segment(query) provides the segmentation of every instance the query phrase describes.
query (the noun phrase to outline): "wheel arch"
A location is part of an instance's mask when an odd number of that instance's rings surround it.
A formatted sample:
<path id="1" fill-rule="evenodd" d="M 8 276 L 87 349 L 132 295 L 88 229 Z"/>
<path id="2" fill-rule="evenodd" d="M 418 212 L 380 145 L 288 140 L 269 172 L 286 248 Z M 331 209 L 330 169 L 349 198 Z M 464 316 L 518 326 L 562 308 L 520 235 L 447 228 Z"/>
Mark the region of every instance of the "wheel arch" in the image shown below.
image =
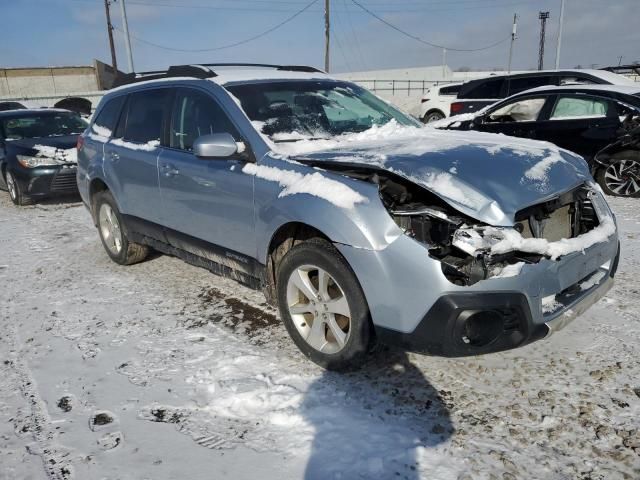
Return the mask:
<path id="1" fill-rule="evenodd" d="M 439 108 L 435 107 L 433 108 L 431 108 L 425 112 L 422 118 L 423 121 L 427 116 L 428 116 L 433 113 L 437 113 L 436 112 L 440 114 L 444 117 L 446 118 L 447 116 L 448 115 Z"/>
<path id="2" fill-rule="evenodd" d="M 298 221 L 291 221 L 280 225 L 271 236 L 266 253 L 266 260 L 264 284 L 264 293 L 269 303 L 276 304 L 276 274 L 278 265 L 281 260 L 291 248 L 298 244 L 313 238 L 321 238 L 327 241 L 331 242 L 331 240 L 327 235 L 317 228 L 308 224 Z"/>
<path id="3" fill-rule="evenodd" d="M 95 198 L 98 193 L 105 191 L 112 191 L 107 184 L 102 178 L 96 177 L 91 180 L 89 186 L 89 193 L 90 211 L 95 225 L 97 226 L 97 221 L 95 209 Z"/>

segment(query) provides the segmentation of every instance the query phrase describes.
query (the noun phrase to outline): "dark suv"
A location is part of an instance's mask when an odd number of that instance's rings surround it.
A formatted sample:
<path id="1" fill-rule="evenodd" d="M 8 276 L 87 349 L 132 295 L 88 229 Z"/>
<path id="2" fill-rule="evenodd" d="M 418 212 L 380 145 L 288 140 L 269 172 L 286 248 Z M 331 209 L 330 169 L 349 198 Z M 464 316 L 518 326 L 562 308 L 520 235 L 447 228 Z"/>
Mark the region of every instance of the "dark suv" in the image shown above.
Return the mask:
<path id="1" fill-rule="evenodd" d="M 450 107 L 450 116 L 475 112 L 486 106 L 490 105 L 501 99 L 517 94 L 530 89 L 545 86 L 557 86 L 577 84 L 585 85 L 594 84 L 634 85 L 634 82 L 621 75 L 601 70 L 564 70 L 562 71 L 545 71 L 508 75 L 492 76 L 487 78 L 472 80 L 463 84 L 460 88 L 457 101 L 453 102 Z"/>

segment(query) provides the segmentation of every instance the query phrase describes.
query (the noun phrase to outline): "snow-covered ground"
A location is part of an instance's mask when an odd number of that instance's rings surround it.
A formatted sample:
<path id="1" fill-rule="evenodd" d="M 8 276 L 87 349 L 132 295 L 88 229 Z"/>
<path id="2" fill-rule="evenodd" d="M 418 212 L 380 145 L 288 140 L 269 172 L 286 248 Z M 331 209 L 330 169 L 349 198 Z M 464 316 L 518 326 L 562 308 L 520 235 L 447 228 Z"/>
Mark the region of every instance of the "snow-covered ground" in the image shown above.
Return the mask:
<path id="1" fill-rule="evenodd" d="M 343 375 L 325 372 L 302 357 L 261 295 L 168 256 L 157 256 L 132 267 L 119 267 L 107 259 L 85 208 L 76 202 L 54 202 L 17 209 L 0 193 L 0 478 L 17 479 L 344 479 L 635 479 L 640 478 L 640 225 L 637 200 L 610 199 L 620 221 L 623 254 L 616 286 L 609 296 L 555 337 L 518 350 L 476 358 L 444 359 L 383 350 L 362 372 Z"/>

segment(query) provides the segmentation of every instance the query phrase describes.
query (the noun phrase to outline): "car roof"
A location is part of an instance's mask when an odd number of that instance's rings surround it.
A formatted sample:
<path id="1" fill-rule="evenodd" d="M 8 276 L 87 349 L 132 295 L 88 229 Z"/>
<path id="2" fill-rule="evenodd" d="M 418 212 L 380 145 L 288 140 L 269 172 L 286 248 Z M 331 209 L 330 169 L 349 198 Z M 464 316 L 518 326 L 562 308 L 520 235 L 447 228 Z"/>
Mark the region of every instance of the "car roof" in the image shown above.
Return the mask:
<path id="1" fill-rule="evenodd" d="M 0 118 L 13 117 L 20 117 L 31 116 L 44 113 L 75 113 L 65 109 L 51 108 L 31 108 L 29 109 L 19 109 L 3 111 L 0 111 Z"/>
<path id="2" fill-rule="evenodd" d="M 595 77 L 609 83 L 621 85 L 634 85 L 634 81 L 622 75 L 607 71 L 592 69 L 569 69 L 567 70 L 546 70 L 526 72 L 510 74 L 493 75 L 478 79 L 469 80 L 464 84 L 475 85 L 485 81 L 511 79 L 515 79 L 533 77 L 548 75 L 559 76 L 563 75 L 568 76 L 575 75 L 579 75 Z"/>
<path id="3" fill-rule="evenodd" d="M 150 86 L 158 84 L 189 81 L 197 82 L 210 81 L 223 86 L 236 84 L 247 83 L 275 81 L 304 80 L 332 80 L 339 81 L 323 72 L 310 72 L 286 70 L 280 70 L 273 68 L 227 67 L 222 66 L 215 69 L 216 76 L 205 78 L 198 78 L 190 76 L 172 76 L 147 80 L 141 80 L 125 84 L 111 89 L 106 93 L 108 95 L 114 92 L 133 90 L 140 86 Z"/>
<path id="4" fill-rule="evenodd" d="M 589 85 L 581 85 L 547 86 L 537 87 L 520 93 L 517 95 L 527 94 L 535 92 L 568 92 L 566 91 L 575 92 L 596 92 L 601 91 L 620 93 L 628 95 L 636 95 L 640 94 L 640 82 L 637 86 L 629 85 L 611 85 L 607 84 Z"/>

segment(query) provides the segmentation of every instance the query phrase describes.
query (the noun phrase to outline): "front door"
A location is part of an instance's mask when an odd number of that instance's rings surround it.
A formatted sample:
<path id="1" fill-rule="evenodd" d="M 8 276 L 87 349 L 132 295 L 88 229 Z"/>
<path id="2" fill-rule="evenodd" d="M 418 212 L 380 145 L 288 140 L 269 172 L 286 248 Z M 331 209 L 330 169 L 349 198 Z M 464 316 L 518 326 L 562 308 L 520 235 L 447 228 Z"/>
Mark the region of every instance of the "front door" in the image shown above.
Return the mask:
<path id="1" fill-rule="evenodd" d="M 199 159 L 192 152 L 193 142 L 201 135 L 216 133 L 230 133 L 238 142 L 242 141 L 237 129 L 215 99 L 209 93 L 193 88 L 183 88 L 178 90 L 174 101 L 169 130 L 169 146 L 159 156 L 159 178 L 164 216 L 163 224 L 170 229 L 167 233 L 171 242 L 183 249 L 192 249 L 198 245 L 208 248 L 222 247 L 223 254 L 238 260 L 245 256 L 254 257 L 256 249 L 253 204 L 253 176 L 242 173 L 244 161 L 240 156 L 220 159 Z M 205 252 L 193 251 L 203 257 Z M 229 251 L 241 254 L 235 257 Z"/>
<path id="2" fill-rule="evenodd" d="M 495 109 L 484 115 L 482 121 L 477 128 L 482 131 L 494 133 L 501 133 L 506 135 L 527 138 L 536 138 L 537 134 L 537 121 L 542 111 L 546 101 L 546 97 L 528 97 L 501 104 Z"/>

